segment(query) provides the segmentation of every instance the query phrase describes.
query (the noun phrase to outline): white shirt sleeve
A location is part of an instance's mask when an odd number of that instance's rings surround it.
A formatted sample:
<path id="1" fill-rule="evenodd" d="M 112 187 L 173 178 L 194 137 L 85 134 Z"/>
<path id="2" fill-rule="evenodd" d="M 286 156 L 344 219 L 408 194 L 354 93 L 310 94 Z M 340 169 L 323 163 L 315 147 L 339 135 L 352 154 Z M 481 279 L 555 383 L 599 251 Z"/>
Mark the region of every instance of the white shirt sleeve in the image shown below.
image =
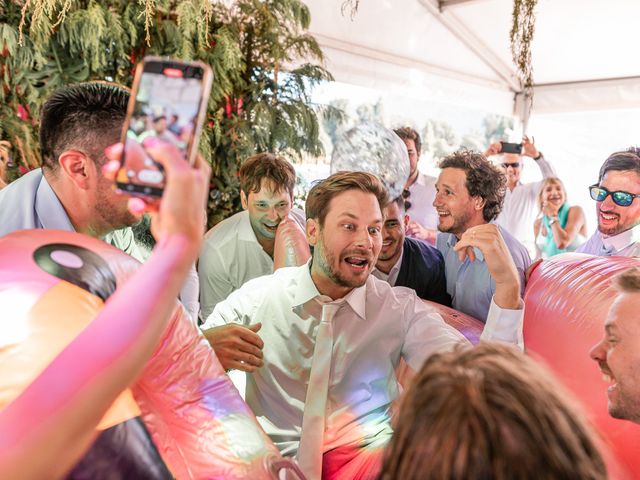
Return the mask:
<path id="1" fill-rule="evenodd" d="M 247 326 L 259 321 L 256 314 L 265 297 L 264 280 L 269 277 L 262 277 L 248 282 L 239 289 L 230 294 L 227 298 L 216 305 L 212 312 L 206 319 L 201 328 L 204 330 L 214 327 L 220 326 L 231 323 L 238 323 Z"/>
<path id="2" fill-rule="evenodd" d="M 543 154 L 538 160 L 534 160 L 537 164 L 541 171 L 543 178 L 557 177 L 557 173 L 556 173 L 554 168 L 545 158 Z"/>
<path id="3" fill-rule="evenodd" d="M 480 338 L 481 341 L 494 341 L 514 344 L 524 351 L 523 332 L 524 304 L 521 303 L 522 308 L 513 310 L 509 309 L 504 309 L 496 305 L 492 298 L 485 326 Z"/>
<path id="4" fill-rule="evenodd" d="M 453 349 L 457 344 L 469 344 L 468 340 L 457 330 L 446 323 L 440 314 L 431 307 L 423 303 L 416 295 L 413 303 L 408 305 L 403 316 L 405 323 L 405 340 L 402 351 L 402 355 L 406 362 L 414 371 L 418 372 L 426 359 L 434 353 Z"/>

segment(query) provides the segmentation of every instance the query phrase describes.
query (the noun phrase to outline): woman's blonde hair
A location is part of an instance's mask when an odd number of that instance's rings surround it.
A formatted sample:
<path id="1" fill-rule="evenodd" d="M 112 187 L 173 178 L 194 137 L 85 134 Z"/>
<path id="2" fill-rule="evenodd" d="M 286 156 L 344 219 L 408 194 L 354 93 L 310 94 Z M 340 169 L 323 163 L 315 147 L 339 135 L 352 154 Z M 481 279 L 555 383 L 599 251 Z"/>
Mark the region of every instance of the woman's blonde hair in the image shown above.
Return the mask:
<path id="1" fill-rule="evenodd" d="M 559 178 L 555 177 L 548 177 L 543 180 L 542 184 L 538 193 L 537 200 L 538 206 L 540 211 L 542 211 L 542 206 L 543 202 L 542 198 L 544 190 L 548 184 L 557 184 L 561 186 L 565 199 L 565 203 L 567 200 L 567 194 L 566 189 L 563 183 Z"/>

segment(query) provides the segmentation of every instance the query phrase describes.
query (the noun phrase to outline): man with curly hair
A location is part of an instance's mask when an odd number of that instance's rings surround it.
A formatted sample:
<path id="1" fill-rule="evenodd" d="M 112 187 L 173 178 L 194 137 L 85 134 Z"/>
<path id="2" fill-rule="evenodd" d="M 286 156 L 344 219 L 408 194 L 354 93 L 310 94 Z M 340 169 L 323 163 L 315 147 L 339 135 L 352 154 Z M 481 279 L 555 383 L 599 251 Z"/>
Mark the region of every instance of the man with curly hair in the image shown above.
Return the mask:
<path id="1" fill-rule="evenodd" d="M 451 297 L 453 307 L 484 322 L 487 317 L 496 286 L 504 284 L 507 290 L 518 290 L 521 295 L 525 285 L 525 272 L 531 262 L 527 249 L 507 231 L 493 222 L 502 209 L 505 193 L 505 176 L 480 153 L 465 151 L 459 151 L 445 157 L 440 164 L 441 172 L 436 184 L 436 196 L 433 204 L 439 215 L 437 247 L 444 257 L 447 291 Z M 513 282 L 515 270 L 520 281 Z"/>

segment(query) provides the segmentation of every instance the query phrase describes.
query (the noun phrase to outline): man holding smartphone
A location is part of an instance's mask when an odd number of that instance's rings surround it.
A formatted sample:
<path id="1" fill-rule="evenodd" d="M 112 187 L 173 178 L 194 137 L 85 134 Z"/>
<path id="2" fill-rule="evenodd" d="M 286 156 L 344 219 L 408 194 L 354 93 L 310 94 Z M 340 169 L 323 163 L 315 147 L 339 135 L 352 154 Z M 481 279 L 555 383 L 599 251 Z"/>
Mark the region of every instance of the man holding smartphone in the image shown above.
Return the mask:
<path id="1" fill-rule="evenodd" d="M 531 254 L 535 254 L 535 248 L 533 234 L 533 226 L 537 213 L 537 197 L 543 181 L 532 182 L 524 184 L 519 180 L 523 169 L 525 156 L 532 158 L 540 169 L 543 179 L 557 176 L 553 167 L 536 147 L 533 138 L 524 135 L 521 144 L 513 144 L 501 142 L 491 144 L 485 153 L 485 157 L 500 155 L 498 165 L 503 171 L 507 180 L 507 188 L 502 211 L 495 221 L 526 246 Z M 507 147 L 521 145 L 520 153 L 508 153 L 504 151 L 508 149 L 514 152 L 516 148 L 511 149 Z"/>

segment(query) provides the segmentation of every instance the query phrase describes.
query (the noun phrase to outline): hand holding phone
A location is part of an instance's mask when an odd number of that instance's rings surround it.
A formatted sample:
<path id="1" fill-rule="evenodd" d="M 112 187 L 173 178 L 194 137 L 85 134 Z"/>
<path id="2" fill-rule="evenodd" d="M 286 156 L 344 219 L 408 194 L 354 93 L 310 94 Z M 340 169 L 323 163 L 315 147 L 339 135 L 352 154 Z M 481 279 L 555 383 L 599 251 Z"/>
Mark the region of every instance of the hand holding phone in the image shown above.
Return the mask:
<path id="1" fill-rule="evenodd" d="M 137 67 L 121 141 L 125 145 L 121 159 L 121 165 L 116 177 L 116 185 L 119 190 L 128 194 L 151 197 L 161 197 L 165 184 L 164 167 L 146 152 L 147 145 L 160 141 L 175 146 L 182 157 L 192 165 L 195 157 L 212 82 L 212 70 L 203 62 L 188 62 L 150 57 L 146 57 Z"/>
<path id="2" fill-rule="evenodd" d="M 500 142 L 501 146 L 501 153 L 505 153 L 520 154 L 522 153 L 522 143 L 521 143 Z"/>

